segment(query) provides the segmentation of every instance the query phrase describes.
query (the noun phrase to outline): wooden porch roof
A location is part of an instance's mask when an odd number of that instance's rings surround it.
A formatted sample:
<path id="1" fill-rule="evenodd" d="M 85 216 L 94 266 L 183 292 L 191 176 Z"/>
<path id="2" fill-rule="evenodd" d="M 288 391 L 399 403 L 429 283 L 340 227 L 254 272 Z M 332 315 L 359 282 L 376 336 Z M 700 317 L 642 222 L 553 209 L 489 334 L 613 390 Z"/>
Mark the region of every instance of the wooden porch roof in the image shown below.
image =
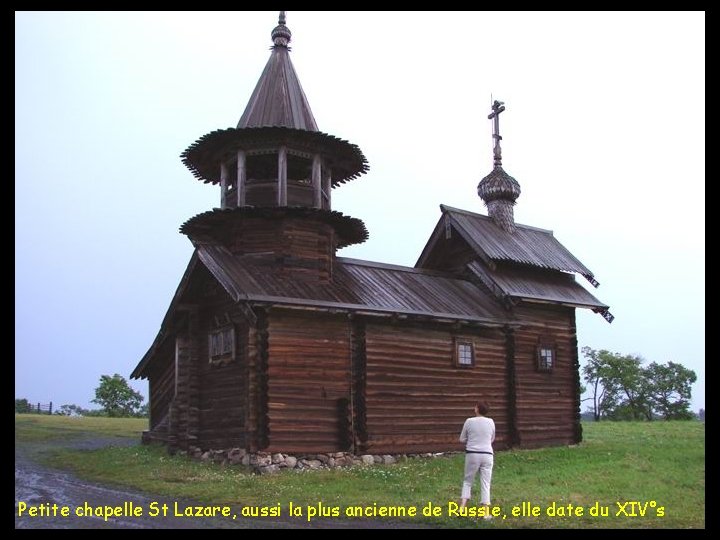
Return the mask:
<path id="1" fill-rule="evenodd" d="M 573 274 L 561 272 L 541 271 L 520 267 L 504 267 L 496 271 L 491 270 L 478 261 L 472 261 L 467 266 L 472 275 L 476 277 L 494 293 L 499 299 L 522 300 L 534 302 L 560 304 L 574 307 L 589 308 L 595 311 L 607 310 L 608 306 L 597 299 L 576 281 Z"/>

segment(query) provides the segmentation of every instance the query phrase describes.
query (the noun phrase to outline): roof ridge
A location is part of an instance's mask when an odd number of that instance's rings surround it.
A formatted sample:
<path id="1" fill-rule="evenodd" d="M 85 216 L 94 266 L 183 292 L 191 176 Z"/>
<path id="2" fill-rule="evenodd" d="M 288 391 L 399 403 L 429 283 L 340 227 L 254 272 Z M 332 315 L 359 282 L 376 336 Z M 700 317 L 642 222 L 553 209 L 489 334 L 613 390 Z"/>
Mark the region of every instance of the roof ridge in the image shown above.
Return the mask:
<path id="1" fill-rule="evenodd" d="M 449 212 L 454 212 L 468 215 L 481 218 L 492 221 L 492 218 L 486 215 L 458 208 L 443 204 L 440 204 L 441 211 L 444 213 Z M 524 224 L 515 223 L 516 227 L 548 233 L 553 236 L 554 236 L 553 230 L 542 228 Z"/>
<path id="2" fill-rule="evenodd" d="M 336 261 L 344 264 L 355 265 L 392 270 L 402 271 L 412 273 L 452 279 L 457 279 L 463 281 L 467 281 L 462 278 L 450 273 L 441 271 L 393 264 L 346 257 L 336 257 Z"/>

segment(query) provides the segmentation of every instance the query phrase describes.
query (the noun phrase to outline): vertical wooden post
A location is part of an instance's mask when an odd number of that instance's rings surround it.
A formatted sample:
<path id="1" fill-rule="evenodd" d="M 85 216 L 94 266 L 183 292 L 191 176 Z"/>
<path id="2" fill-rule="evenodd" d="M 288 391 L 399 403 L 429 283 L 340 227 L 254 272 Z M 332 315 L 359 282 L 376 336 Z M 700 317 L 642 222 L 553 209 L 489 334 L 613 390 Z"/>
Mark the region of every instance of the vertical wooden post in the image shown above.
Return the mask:
<path id="1" fill-rule="evenodd" d="M 278 153 L 278 181 L 277 206 L 287 206 L 287 148 L 284 146 L 280 146 Z"/>
<path id="2" fill-rule="evenodd" d="M 41 412 L 41 405 L 39 401 L 37 404 L 37 414 L 40 414 Z"/>
<path id="3" fill-rule="evenodd" d="M 580 365 L 578 355 L 578 346 L 575 310 L 572 310 L 572 315 L 571 328 L 572 332 L 571 336 L 571 355 L 573 374 L 575 385 L 575 399 L 573 405 L 574 427 L 574 438 L 573 442 L 577 444 L 583 441 L 583 430 L 581 422 L 581 392 Z"/>
<path id="4" fill-rule="evenodd" d="M 52 400 L 49 405 L 49 415 L 52 415 L 53 406 L 52 404 Z"/>
<path id="5" fill-rule="evenodd" d="M 350 321 L 351 331 L 351 389 L 350 408 L 352 412 L 352 452 L 356 454 L 365 453 L 367 449 L 368 434 L 367 429 L 366 387 L 367 367 L 366 340 L 366 329 L 365 322 L 358 318 L 354 318 Z"/>
<path id="6" fill-rule="evenodd" d="M 221 171 L 220 175 L 221 179 L 221 208 L 227 208 L 227 198 L 228 188 L 227 184 L 228 170 L 227 164 L 225 162 L 221 162 Z"/>
<path id="7" fill-rule="evenodd" d="M 518 427 L 517 410 L 517 388 L 515 362 L 515 349 L 516 345 L 515 340 L 514 330 L 507 325 L 503 330 L 505 340 L 506 358 L 505 358 L 507 398 L 507 414 L 508 446 L 512 447 L 521 445 L 521 439 Z"/>
<path id="8" fill-rule="evenodd" d="M 241 207 L 245 206 L 246 192 L 246 153 L 240 149 L 237 154 L 237 177 L 238 181 L 237 192 L 237 207 Z"/>
<path id="9" fill-rule="evenodd" d="M 322 174 L 321 159 L 319 154 L 313 155 L 312 172 L 313 204 L 314 208 L 322 208 L 322 197 L 321 174 Z"/>
<path id="10" fill-rule="evenodd" d="M 322 186 L 322 192 L 325 198 L 326 202 L 321 207 L 328 210 L 331 210 L 331 200 L 332 178 L 332 171 L 328 166 L 324 171 Z"/>
<path id="11" fill-rule="evenodd" d="M 199 349 L 201 342 L 198 325 L 198 308 L 196 306 L 188 312 L 188 328 L 186 378 L 186 386 L 187 412 L 185 428 L 185 438 L 181 445 L 185 449 L 197 442 L 199 433 L 199 384 L 198 375 L 199 355 Z"/>
<path id="12" fill-rule="evenodd" d="M 179 359 L 179 354 L 180 340 L 179 336 L 176 336 L 175 343 L 175 358 L 174 381 L 174 387 L 173 398 L 177 397 L 178 391 L 178 381 L 180 364 Z"/>
<path id="13" fill-rule="evenodd" d="M 255 439 L 250 445 L 251 451 L 261 450 L 267 447 L 270 443 L 271 434 L 269 425 L 268 378 L 269 340 L 268 320 L 267 311 L 260 308 L 257 312 L 256 331 L 256 369 L 255 378 L 256 384 L 255 393 L 256 426 Z"/>

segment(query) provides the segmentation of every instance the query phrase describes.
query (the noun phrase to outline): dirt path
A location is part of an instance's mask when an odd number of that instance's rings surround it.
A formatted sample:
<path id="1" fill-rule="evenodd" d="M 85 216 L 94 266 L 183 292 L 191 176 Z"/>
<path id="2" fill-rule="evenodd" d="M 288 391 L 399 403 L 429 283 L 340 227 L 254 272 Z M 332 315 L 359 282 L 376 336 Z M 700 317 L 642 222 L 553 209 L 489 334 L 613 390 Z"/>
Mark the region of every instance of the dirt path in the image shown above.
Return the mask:
<path id="1" fill-rule="evenodd" d="M 68 472 L 49 468 L 39 464 L 36 457 L 41 447 L 29 444 L 16 444 L 15 455 L 15 528 L 87 528 L 91 529 L 114 528 L 238 528 L 242 529 L 257 528 L 425 528 L 421 524 L 371 521 L 355 521 L 315 520 L 309 524 L 299 520 L 293 521 L 272 518 L 256 519 L 241 517 L 240 507 L 232 507 L 231 512 L 237 518 L 227 517 L 204 518 L 194 517 L 177 517 L 172 514 L 176 502 L 181 510 L 187 506 L 193 506 L 193 501 L 173 499 L 99 484 L 80 479 Z M 74 515 L 75 509 L 87 503 L 94 508 L 101 506 L 121 506 L 128 501 L 144 509 L 143 515 L 138 517 L 113 517 L 106 520 L 101 517 L 81 517 Z M 88 450 L 114 445 L 128 446 L 138 444 L 136 440 L 118 437 L 93 437 L 52 442 L 54 446 Z M 56 505 L 70 507 L 70 516 L 40 516 L 18 515 L 18 506 L 20 502 L 36 506 Z M 149 517 L 147 513 L 151 502 L 168 505 L 168 516 Z M 47 442 L 42 446 L 47 449 Z"/>
<path id="2" fill-rule="evenodd" d="M 157 501 L 161 505 L 168 504 L 171 509 L 176 501 L 165 497 L 150 496 L 142 493 L 113 487 L 108 487 L 80 479 L 67 472 L 48 468 L 37 463 L 33 458 L 39 449 L 33 445 L 17 445 L 15 453 L 15 528 L 207 528 L 230 527 L 244 528 L 267 527 L 271 523 L 243 520 L 234 524 L 229 518 L 217 519 L 173 517 L 149 517 L 146 510 L 143 516 L 110 518 L 106 521 L 100 517 L 79 517 L 72 513 L 68 516 L 18 516 L 18 505 L 21 501 L 31 505 L 56 504 L 74 509 L 88 503 L 93 507 L 102 506 L 119 506 L 128 501 L 147 510 L 151 502 Z M 114 445 L 133 445 L 138 443 L 131 438 L 85 438 L 63 441 L 54 445 L 88 450 Z"/>

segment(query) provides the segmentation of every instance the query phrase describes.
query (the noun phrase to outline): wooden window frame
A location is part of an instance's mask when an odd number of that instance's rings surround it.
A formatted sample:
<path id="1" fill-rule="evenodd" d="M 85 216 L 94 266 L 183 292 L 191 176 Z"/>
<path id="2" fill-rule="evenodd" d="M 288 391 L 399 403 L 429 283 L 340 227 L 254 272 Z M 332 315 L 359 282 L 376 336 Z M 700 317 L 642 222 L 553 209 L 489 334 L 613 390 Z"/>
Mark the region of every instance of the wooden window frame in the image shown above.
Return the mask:
<path id="1" fill-rule="evenodd" d="M 541 337 L 538 341 L 536 348 L 535 363 L 536 371 L 544 373 L 552 373 L 557 365 L 557 347 L 555 341 L 546 337 Z M 547 363 L 546 357 L 543 353 L 543 351 L 551 351 L 551 361 L 549 367 Z"/>
<path id="2" fill-rule="evenodd" d="M 473 368 L 475 365 L 475 355 L 474 344 L 471 339 L 459 338 L 455 338 L 453 346 L 453 360 L 455 367 L 462 368 Z M 470 348 L 470 363 L 461 363 L 461 357 L 460 350 L 461 346 L 466 346 Z"/>
<path id="3" fill-rule="evenodd" d="M 234 325 L 226 325 L 208 331 L 208 360 L 211 365 L 223 365 L 234 361 L 236 357 L 237 344 L 236 331 Z M 213 342 L 217 335 L 221 341 L 221 352 L 216 351 L 213 355 Z M 229 332 L 230 342 L 229 346 L 226 345 L 227 332 Z"/>

